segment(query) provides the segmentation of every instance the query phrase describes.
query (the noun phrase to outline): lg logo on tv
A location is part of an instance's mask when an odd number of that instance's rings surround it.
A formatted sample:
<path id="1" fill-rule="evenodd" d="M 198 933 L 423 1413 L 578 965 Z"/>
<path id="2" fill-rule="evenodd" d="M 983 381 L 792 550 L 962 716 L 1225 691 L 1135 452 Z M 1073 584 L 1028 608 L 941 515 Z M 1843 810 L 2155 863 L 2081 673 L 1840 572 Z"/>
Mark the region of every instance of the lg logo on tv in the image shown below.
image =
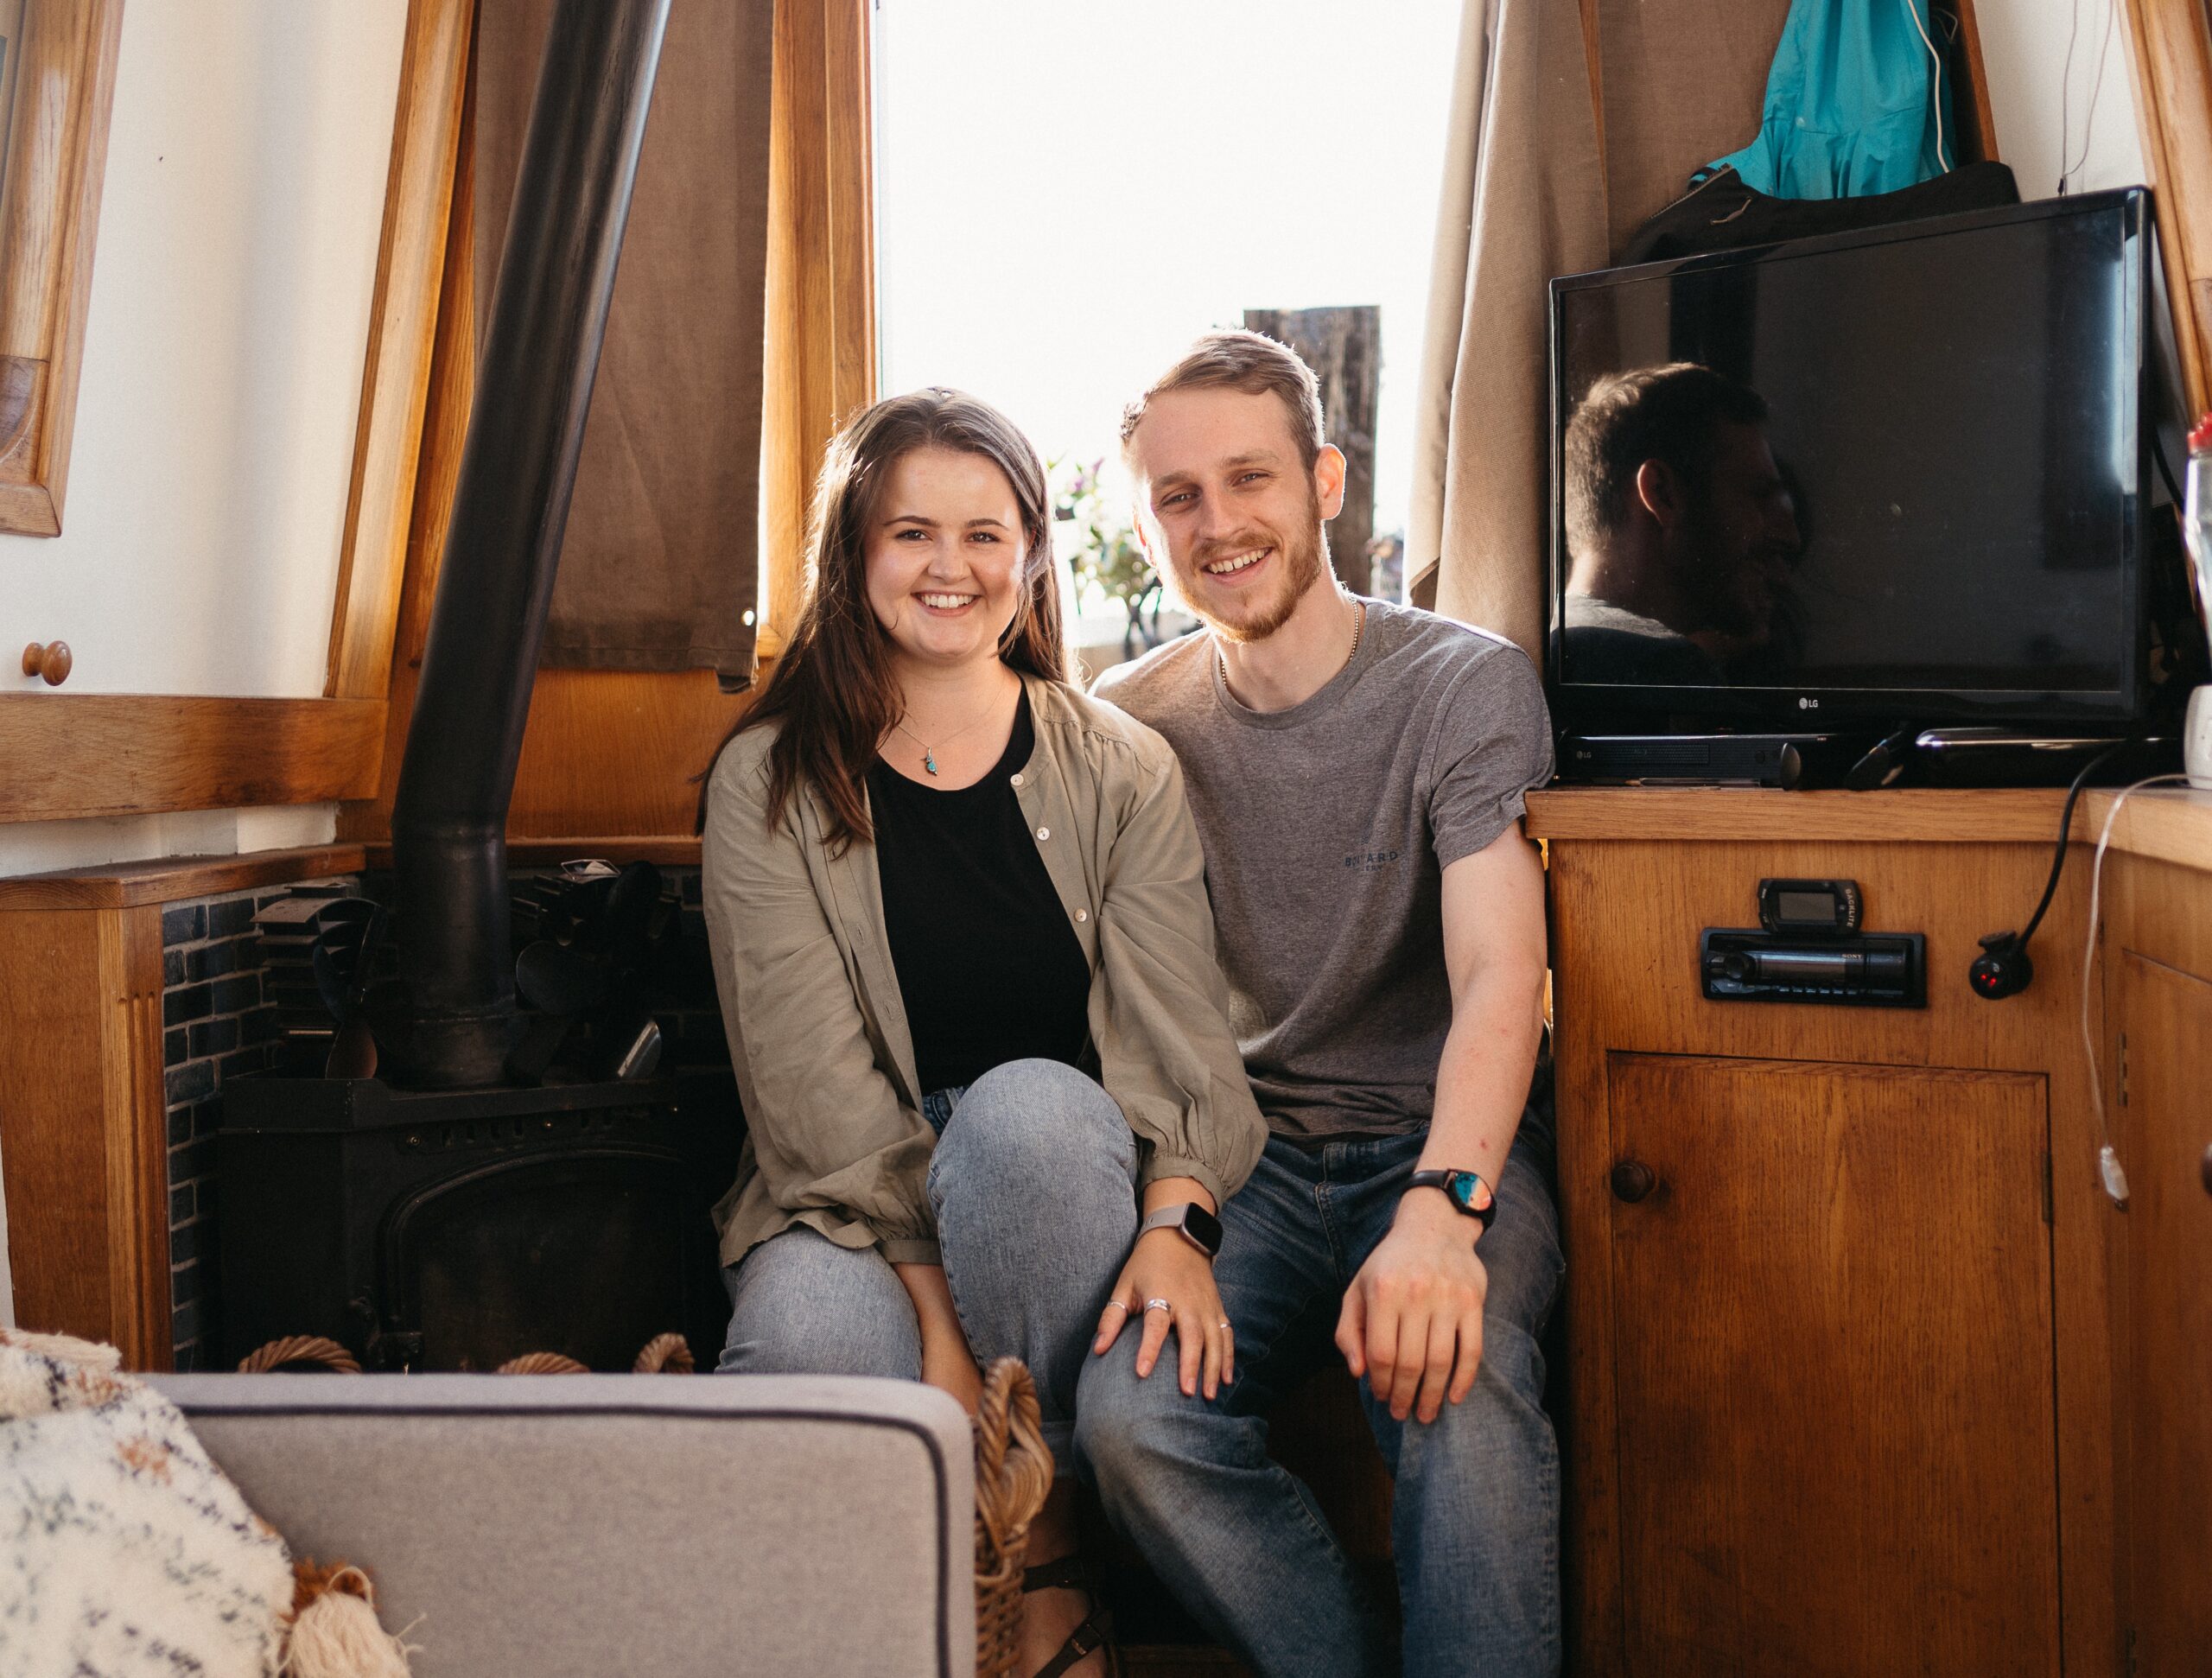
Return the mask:
<path id="1" fill-rule="evenodd" d="M 1798 708 L 1802 710 L 1808 710 L 1819 708 L 1821 701 L 1816 697 L 1802 696 L 1797 701 Z"/>

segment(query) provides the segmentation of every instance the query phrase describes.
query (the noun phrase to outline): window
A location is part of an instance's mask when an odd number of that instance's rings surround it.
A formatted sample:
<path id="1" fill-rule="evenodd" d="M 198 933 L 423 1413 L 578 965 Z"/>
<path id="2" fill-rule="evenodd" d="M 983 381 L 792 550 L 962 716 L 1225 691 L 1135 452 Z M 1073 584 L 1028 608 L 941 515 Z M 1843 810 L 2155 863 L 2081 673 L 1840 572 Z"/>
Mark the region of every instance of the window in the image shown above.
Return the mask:
<path id="1" fill-rule="evenodd" d="M 881 0 L 877 20 L 878 265 L 884 394 L 941 383 L 968 390 L 1007 410 L 1065 474 L 1104 456 L 1108 499 L 1117 516 L 1128 496 L 1114 456 L 1119 410 L 1202 329 L 1242 323 L 1245 309 L 1378 305 L 1382 342 L 1374 531 L 1402 531 L 1410 488 L 1413 404 L 1460 9 L 1442 3 L 1347 6 L 1322 0 Z M 1092 594 L 1077 639 L 1096 638 L 1122 614 Z"/>

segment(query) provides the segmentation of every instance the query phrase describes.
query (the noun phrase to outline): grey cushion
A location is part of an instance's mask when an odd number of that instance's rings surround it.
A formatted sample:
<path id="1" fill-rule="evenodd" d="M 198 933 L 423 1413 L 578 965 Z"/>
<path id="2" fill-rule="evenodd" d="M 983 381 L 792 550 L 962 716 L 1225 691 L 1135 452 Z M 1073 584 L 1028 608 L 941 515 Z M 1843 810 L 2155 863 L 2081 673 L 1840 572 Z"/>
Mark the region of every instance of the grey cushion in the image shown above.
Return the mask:
<path id="1" fill-rule="evenodd" d="M 967 1419 L 949 1395 L 917 1383 L 836 1376 L 162 1376 L 154 1383 L 181 1406 L 211 1455 L 302 1557 L 361 1564 L 375 1577 L 386 1628 L 413 1627 L 417 1678 L 603 1678 L 620 1674 L 949 1675 L 973 1670 L 972 1453 Z"/>

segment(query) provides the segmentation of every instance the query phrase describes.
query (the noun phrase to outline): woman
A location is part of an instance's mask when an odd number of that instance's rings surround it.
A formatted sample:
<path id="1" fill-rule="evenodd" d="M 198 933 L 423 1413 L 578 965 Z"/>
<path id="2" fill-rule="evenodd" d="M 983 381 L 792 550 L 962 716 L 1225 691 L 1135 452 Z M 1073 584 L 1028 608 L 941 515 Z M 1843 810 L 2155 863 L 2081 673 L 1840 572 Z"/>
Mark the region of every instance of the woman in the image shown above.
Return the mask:
<path id="1" fill-rule="evenodd" d="M 877 404 L 831 442 L 815 495 L 808 601 L 775 673 L 721 754 L 709 780 L 704 844 L 705 910 L 748 1133 L 737 1182 L 717 1211 L 734 1307 L 722 1370 L 918 1376 L 974 1406 L 980 1361 L 1014 1354 L 1029 1364 L 1060 1478 L 1033 1531 L 1026 1668 L 1065 1673 L 1099 1641 L 1072 1572 L 1072 1404 L 1083 1358 L 1141 1319 L 1140 1370 L 1149 1373 L 1173 1328 L 1181 1387 L 1213 1397 L 1232 1376 L 1233 1341 L 1203 1245 L 1219 1204 L 1249 1173 L 1264 1138 L 1226 1014 L 1198 841 L 1173 753 L 1155 734 L 1068 684 L 1045 477 L 1034 450 L 1007 419 L 972 397 L 934 389 Z"/>

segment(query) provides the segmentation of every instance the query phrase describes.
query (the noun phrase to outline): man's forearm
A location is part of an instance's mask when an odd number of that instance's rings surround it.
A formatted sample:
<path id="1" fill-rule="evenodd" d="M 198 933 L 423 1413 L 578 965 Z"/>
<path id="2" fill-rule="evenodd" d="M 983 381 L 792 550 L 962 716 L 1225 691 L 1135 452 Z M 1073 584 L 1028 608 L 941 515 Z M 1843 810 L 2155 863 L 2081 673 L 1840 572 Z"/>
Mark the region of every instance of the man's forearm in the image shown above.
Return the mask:
<path id="1" fill-rule="evenodd" d="M 1432 1121 L 1420 1162 L 1421 1168 L 1475 1170 L 1495 1192 L 1518 1127 L 1526 1099 L 1541 1030 L 1542 969 L 1529 971 L 1500 970 L 1475 978 L 1458 1001 L 1439 1065 Z"/>

